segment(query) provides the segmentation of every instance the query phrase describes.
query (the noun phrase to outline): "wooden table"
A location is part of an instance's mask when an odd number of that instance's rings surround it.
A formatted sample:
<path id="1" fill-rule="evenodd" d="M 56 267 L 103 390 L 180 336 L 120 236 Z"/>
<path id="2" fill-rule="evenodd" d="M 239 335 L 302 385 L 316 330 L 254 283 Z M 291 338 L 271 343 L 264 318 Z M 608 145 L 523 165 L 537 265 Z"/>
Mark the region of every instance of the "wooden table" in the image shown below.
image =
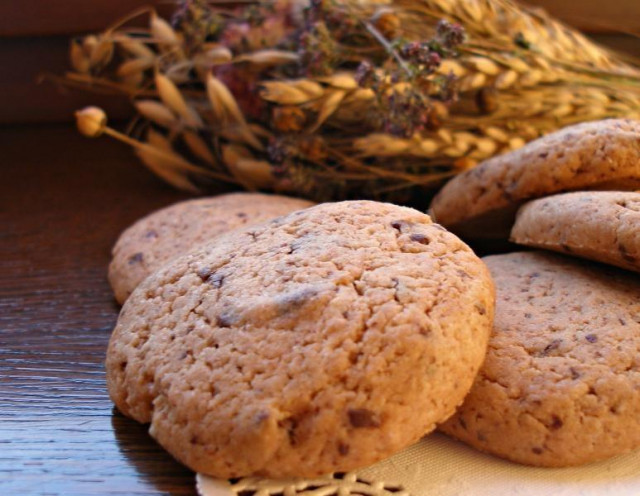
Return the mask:
<path id="1" fill-rule="evenodd" d="M 0 217 L 1 221 L 0 260 L 0 495 L 195 494 L 193 473 L 179 465 L 148 436 L 147 429 L 115 412 L 106 392 L 104 366 L 105 348 L 119 311 L 105 277 L 111 248 L 121 230 L 139 217 L 159 207 L 184 198 L 146 172 L 128 150 L 106 139 L 91 140 L 78 136 L 71 126 L 30 127 L 0 129 Z"/>

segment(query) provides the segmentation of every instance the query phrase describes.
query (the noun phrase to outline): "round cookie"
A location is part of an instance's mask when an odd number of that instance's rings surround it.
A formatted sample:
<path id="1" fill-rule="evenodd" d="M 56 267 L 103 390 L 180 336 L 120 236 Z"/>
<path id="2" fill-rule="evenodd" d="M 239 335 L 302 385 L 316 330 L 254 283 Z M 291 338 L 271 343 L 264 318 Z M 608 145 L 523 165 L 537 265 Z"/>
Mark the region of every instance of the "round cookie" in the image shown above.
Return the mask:
<path id="1" fill-rule="evenodd" d="M 108 278 L 117 301 L 122 304 L 140 282 L 171 259 L 184 253 L 220 234 L 240 227 L 260 223 L 315 204 L 305 200 L 283 196 L 254 193 L 233 193 L 223 195 L 180 202 L 152 213 L 138 221 L 123 232 L 112 250 L 112 260 L 109 267 Z"/>
<path id="2" fill-rule="evenodd" d="M 514 226 L 511 232 L 511 241 L 524 245 L 552 250 L 595 260 L 640 272 L 640 192 L 609 192 L 593 191 L 561 194 L 532 201 L 522 206 L 518 212 Z"/>
<path id="3" fill-rule="evenodd" d="M 571 126 L 533 141 L 518 150 L 486 160 L 473 169 L 466 171 L 449 181 L 434 198 L 430 206 L 430 213 L 434 220 L 461 236 L 475 239 L 482 238 L 507 239 L 518 206 L 528 200 L 566 191 L 592 189 L 629 190 L 640 188 L 640 121 L 616 119 L 610 119 Z"/>
<path id="4" fill-rule="evenodd" d="M 456 414 L 439 429 L 479 449 L 520 463 L 541 466 L 558 467 L 582 464 L 617 455 L 640 447 L 640 279 L 633 273 L 543 252 L 528 252 L 484 257 L 496 284 L 496 311 L 494 328 L 486 358 L 471 391 Z"/>
<path id="5" fill-rule="evenodd" d="M 494 290 L 486 267 L 463 242 L 416 210 L 384 203 L 359 201 L 322 204 L 260 225 L 230 233 L 170 263 L 142 282 L 124 305 L 110 341 L 106 363 L 108 392 L 120 411 L 142 423 L 151 422 L 150 432 L 170 453 L 193 470 L 222 478 L 256 475 L 268 477 L 307 477 L 369 465 L 415 442 L 454 412 L 470 387 L 484 357 L 493 316 Z"/>

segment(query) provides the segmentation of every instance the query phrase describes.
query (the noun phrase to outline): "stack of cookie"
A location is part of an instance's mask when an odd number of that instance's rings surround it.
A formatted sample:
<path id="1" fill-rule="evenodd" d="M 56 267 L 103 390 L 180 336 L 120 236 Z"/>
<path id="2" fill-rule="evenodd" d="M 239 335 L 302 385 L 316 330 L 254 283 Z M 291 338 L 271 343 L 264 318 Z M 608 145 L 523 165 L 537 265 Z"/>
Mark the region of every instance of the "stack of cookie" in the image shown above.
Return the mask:
<path id="1" fill-rule="evenodd" d="M 468 239 L 511 237 L 511 242 L 601 262 L 597 263 L 541 252 L 521 252 L 484 257 L 496 284 L 496 318 L 486 360 L 464 405 L 440 429 L 480 449 L 525 464 L 556 467 L 586 463 L 640 448 L 640 280 L 635 272 L 640 271 L 640 193 L 631 191 L 640 185 L 640 122 L 623 120 L 609 120 L 570 127 L 524 146 L 519 151 L 491 159 L 451 181 L 434 199 L 430 211 L 437 221 Z"/>
<path id="2" fill-rule="evenodd" d="M 469 391 L 485 355 L 494 314 L 494 288 L 486 266 L 463 242 L 416 210 L 378 202 L 360 201 L 322 204 L 219 235 L 220 229 L 237 225 L 238 218 L 257 220 L 259 215 L 308 206 L 288 199 L 244 194 L 233 197 L 244 200 L 245 207 L 237 207 L 226 197 L 178 205 L 150 216 L 126 231 L 116 245 L 109 278 L 121 300 L 128 294 L 109 344 L 106 367 L 110 395 L 120 412 L 150 426 L 150 434 L 175 457 L 194 470 L 221 478 L 257 475 L 272 477 L 309 477 L 367 466 L 416 442 L 453 414 Z M 202 225 L 205 217 L 215 226 L 196 236 L 187 224 Z M 187 254 L 187 246 L 211 239 Z M 212 212 L 212 204 L 226 206 Z"/>
<path id="3" fill-rule="evenodd" d="M 480 449 L 521 463 L 548 466 L 576 465 L 640 448 L 640 280 L 634 272 L 640 269 L 640 193 L 623 192 L 640 186 L 640 122 L 605 121 L 572 127 L 487 162 L 451 181 L 433 201 L 432 212 L 443 227 L 416 210 L 379 202 L 359 201 L 320 204 L 278 196 L 243 193 L 181 203 L 152 214 L 124 232 L 114 249 L 109 275 L 117 300 L 124 304 L 107 351 L 107 376 L 110 395 L 120 412 L 146 424 L 160 444 L 191 469 L 221 478 L 248 476 L 309 477 L 363 467 L 395 453 L 437 428 Z M 540 251 L 521 252 L 478 258 L 459 237 L 508 236 L 515 242 L 595 259 L 627 270 Z M 618 190 L 563 192 L 608 187 Z"/>

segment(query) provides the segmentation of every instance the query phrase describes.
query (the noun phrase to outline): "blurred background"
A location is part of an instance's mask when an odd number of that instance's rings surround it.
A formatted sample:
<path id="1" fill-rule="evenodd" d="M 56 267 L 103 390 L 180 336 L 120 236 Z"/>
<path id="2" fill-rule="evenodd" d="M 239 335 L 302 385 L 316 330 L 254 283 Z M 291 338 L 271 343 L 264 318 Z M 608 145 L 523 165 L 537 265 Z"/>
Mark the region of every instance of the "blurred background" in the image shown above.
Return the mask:
<path id="1" fill-rule="evenodd" d="M 71 120 L 73 111 L 85 105 L 92 104 L 104 107 L 112 118 L 126 117 L 130 110 L 125 99 L 97 95 L 58 87 L 50 82 L 37 83 L 46 73 L 62 75 L 68 67 L 68 46 L 70 37 L 100 30 L 137 7 L 145 5 L 156 5 L 161 12 L 171 12 L 171 5 L 169 1 L 113 0 L 4 0 L 0 4 L 0 123 L 62 122 Z M 630 55 L 640 56 L 640 0 L 529 0 L 529 5 L 542 7 L 560 19 L 586 32 L 598 41 Z"/>

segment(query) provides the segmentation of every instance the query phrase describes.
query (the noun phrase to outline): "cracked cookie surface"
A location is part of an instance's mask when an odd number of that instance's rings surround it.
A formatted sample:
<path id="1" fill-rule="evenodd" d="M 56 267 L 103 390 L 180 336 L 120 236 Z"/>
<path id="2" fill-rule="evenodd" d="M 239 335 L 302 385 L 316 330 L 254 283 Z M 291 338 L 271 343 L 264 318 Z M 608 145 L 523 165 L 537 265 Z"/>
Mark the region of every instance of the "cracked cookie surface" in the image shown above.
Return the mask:
<path id="1" fill-rule="evenodd" d="M 142 423 L 151 423 L 150 433 L 175 457 L 194 470 L 223 478 L 253 475 L 272 477 L 311 476 L 369 465 L 413 443 L 453 413 L 469 389 L 483 359 L 493 318 L 494 288 L 485 265 L 463 242 L 416 210 L 383 203 L 358 201 L 321 205 L 226 235 L 198 250 L 175 260 L 141 283 L 123 307 L 109 345 L 106 365 L 109 394 L 120 411 Z"/>
<path id="2" fill-rule="evenodd" d="M 496 311 L 494 328 L 485 361 L 469 394 L 456 414 L 439 429 L 481 450 L 524 464 L 555 467 L 583 464 L 621 454 L 640 447 L 640 279 L 637 274 L 544 252 L 528 252 L 484 257 L 496 284 Z"/>
<path id="3" fill-rule="evenodd" d="M 447 183 L 431 202 L 430 211 L 435 221 L 456 232 L 469 237 L 501 237 L 506 239 L 512 226 L 517 206 L 528 200 L 566 191 L 591 189 L 631 190 L 640 188 L 640 121 L 623 119 L 610 119 L 570 126 L 531 142 L 518 150 L 488 159 L 473 169 L 463 172 Z"/>
<path id="4" fill-rule="evenodd" d="M 595 260 L 640 272 L 640 192 L 593 192 L 566 193 L 536 200 L 523 205 L 518 212 L 511 234 L 511 240 L 517 244 L 552 250 Z"/>
<path id="5" fill-rule="evenodd" d="M 181 255 L 216 236 L 231 230 L 266 221 L 315 204 L 306 200 L 282 196 L 253 193 L 232 193 L 223 195 L 180 202 L 152 213 L 136 222 L 122 233 L 112 251 L 112 260 L 109 267 L 108 278 L 117 301 L 122 304 L 128 297 L 138 284 L 161 266 L 173 258 Z"/>

